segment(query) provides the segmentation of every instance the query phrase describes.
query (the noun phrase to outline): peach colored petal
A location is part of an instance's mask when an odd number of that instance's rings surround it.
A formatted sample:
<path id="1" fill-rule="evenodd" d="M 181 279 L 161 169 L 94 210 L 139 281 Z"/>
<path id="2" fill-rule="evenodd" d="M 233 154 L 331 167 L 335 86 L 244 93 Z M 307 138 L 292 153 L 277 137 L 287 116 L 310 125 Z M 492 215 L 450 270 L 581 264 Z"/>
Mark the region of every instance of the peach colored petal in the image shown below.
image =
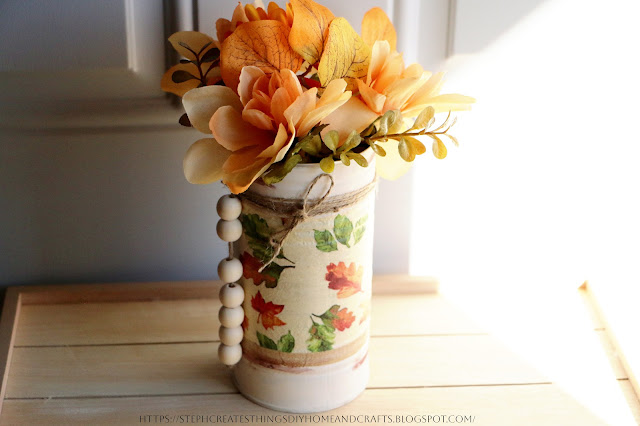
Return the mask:
<path id="1" fill-rule="evenodd" d="M 209 122 L 214 114 L 220 107 L 229 106 L 238 111 L 242 111 L 242 106 L 238 97 L 229 87 L 213 85 L 193 89 L 184 94 L 182 101 L 186 112 L 192 125 L 198 130 L 203 133 L 211 133 L 209 126 Z"/>
<path id="2" fill-rule="evenodd" d="M 415 63 L 412 64 L 403 71 L 402 78 L 407 77 L 411 78 L 412 77 L 416 78 L 420 77 L 425 76 L 425 79 L 429 79 L 432 74 L 431 72 L 425 71 L 421 65 Z"/>
<path id="3" fill-rule="evenodd" d="M 355 97 L 351 97 L 345 104 L 338 108 L 321 121 L 322 124 L 330 124 L 321 132 L 324 136 L 328 131 L 333 130 L 338 131 L 340 138 L 342 144 L 352 129 L 361 132 L 369 126 L 379 115 L 374 112 L 361 101 Z"/>
<path id="4" fill-rule="evenodd" d="M 385 104 L 387 97 L 377 92 L 373 89 L 360 80 L 357 80 L 359 93 L 362 99 L 371 110 L 379 114 L 382 114 Z"/>
<path id="5" fill-rule="evenodd" d="M 245 108 L 242 113 L 242 118 L 247 122 L 260 129 L 266 130 L 275 131 L 273 119 L 262 111 L 258 109 L 249 108 Z M 251 102 L 248 104 L 249 106 Z"/>
<path id="6" fill-rule="evenodd" d="M 281 161 L 292 142 L 295 137 L 295 130 L 290 137 L 285 126 L 281 124 L 277 134 L 273 140 L 270 146 L 269 146 L 257 156 L 260 158 L 271 158 L 274 162 Z"/>
<path id="7" fill-rule="evenodd" d="M 406 105 L 406 108 L 418 107 L 424 103 L 426 99 L 433 96 L 438 94 L 443 82 L 444 73 L 440 72 L 431 76 L 427 82 L 420 88 L 416 92 L 409 100 Z"/>
<path id="8" fill-rule="evenodd" d="M 366 81 L 367 85 L 371 85 L 372 83 L 377 77 L 381 72 L 384 65 L 386 59 L 389 55 L 391 51 L 388 41 L 385 40 L 375 41 L 372 50 L 371 58 L 367 74 L 367 78 Z"/>
<path id="9" fill-rule="evenodd" d="M 299 136 L 306 135 L 311 129 L 322 121 L 326 117 L 338 108 L 345 104 L 351 97 L 351 91 L 346 91 L 338 96 L 333 96 L 325 90 L 323 96 L 317 104 L 315 109 L 307 114 L 298 125 L 297 129 L 297 133 Z M 342 81 L 340 80 L 335 80 L 326 87 L 329 89 L 332 83 L 336 81 Z M 344 85 L 340 84 L 340 87 L 346 87 L 346 82 Z M 333 98 L 330 102 L 327 100 Z"/>
<path id="10" fill-rule="evenodd" d="M 373 87 L 377 92 L 384 93 L 385 89 L 392 83 L 398 79 L 404 69 L 404 63 L 402 57 L 402 55 L 397 52 L 392 52 L 386 59 L 382 69 L 376 78 Z"/>
<path id="11" fill-rule="evenodd" d="M 286 89 L 281 87 L 274 91 L 271 101 L 271 114 L 277 125 L 282 124 L 287 122 L 284 116 L 284 112 L 291 104 L 293 100 L 289 95 Z"/>
<path id="12" fill-rule="evenodd" d="M 217 141 L 224 147 L 232 151 L 237 151 L 246 147 L 256 145 L 267 139 L 271 139 L 271 132 L 259 129 L 244 121 L 240 112 L 229 106 L 225 106 L 218 109 L 211 119 L 210 125 L 213 134 Z"/>
<path id="13" fill-rule="evenodd" d="M 295 74 L 290 69 L 284 69 L 279 72 L 282 78 L 281 86 L 286 89 L 291 99 L 295 99 L 303 94 L 303 90 L 299 80 Z"/>
<path id="14" fill-rule="evenodd" d="M 325 89 L 317 103 L 317 107 L 320 107 L 328 103 L 336 101 L 344 95 L 344 93 L 348 93 L 349 95 L 347 98 L 351 96 L 351 91 L 345 91 L 347 84 L 344 79 L 335 79 L 330 82 Z"/>
<path id="15" fill-rule="evenodd" d="M 297 128 L 302 119 L 310 112 L 315 109 L 317 98 L 317 88 L 312 88 L 297 98 L 284 112 L 284 116 L 288 123 Z M 301 137 L 307 134 L 299 134 Z"/>
<path id="16" fill-rule="evenodd" d="M 243 105 L 246 105 L 251 99 L 255 83 L 262 77 L 266 75 L 260 68 L 252 66 L 245 66 L 241 71 L 239 83 L 238 88 L 238 92 L 241 101 Z"/>
<path id="17" fill-rule="evenodd" d="M 243 4 L 239 2 L 235 9 L 234 10 L 231 21 L 234 26 L 235 27 L 239 23 L 249 22 L 249 20 L 246 14 L 245 9 L 242 5 Z"/>
<path id="18" fill-rule="evenodd" d="M 417 90 L 426 82 L 426 79 L 418 78 L 402 78 L 404 79 L 399 79 L 389 85 L 386 90 L 386 99 L 384 107 L 384 111 L 403 108 L 407 102 L 415 92 Z"/>
<path id="19" fill-rule="evenodd" d="M 232 193 L 237 194 L 241 193 L 247 190 L 252 183 L 258 178 L 270 167 L 272 163 L 267 161 L 257 162 L 243 171 L 234 173 L 234 174 L 225 176 L 223 181 L 229 188 Z"/>
<path id="20" fill-rule="evenodd" d="M 247 147 L 232 153 L 225 162 L 222 169 L 225 174 L 230 174 L 240 172 L 248 167 L 250 167 L 257 161 L 257 157 L 263 150 L 265 146 L 259 145 Z"/>
<path id="21" fill-rule="evenodd" d="M 232 153 L 224 148 L 214 138 L 206 138 L 199 140 L 192 144 L 185 154 L 183 162 L 183 168 L 186 179 L 191 183 L 196 184 L 207 184 L 219 180 L 223 177 L 223 165 Z"/>

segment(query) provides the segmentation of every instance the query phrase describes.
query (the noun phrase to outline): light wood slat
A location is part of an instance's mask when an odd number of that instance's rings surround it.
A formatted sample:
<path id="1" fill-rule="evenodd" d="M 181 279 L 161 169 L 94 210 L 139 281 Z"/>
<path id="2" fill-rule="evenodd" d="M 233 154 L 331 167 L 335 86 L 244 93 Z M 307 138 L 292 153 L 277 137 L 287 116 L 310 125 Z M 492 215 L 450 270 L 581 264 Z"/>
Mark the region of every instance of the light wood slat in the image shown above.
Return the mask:
<path id="1" fill-rule="evenodd" d="M 160 300 L 144 302 L 112 302 L 104 303 L 48 305 L 38 304 L 21 306 L 20 325 L 16 332 L 15 346 L 83 345 L 100 344 L 145 343 L 209 341 L 218 339 L 219 322 L 217 316 L 220 303 L 216 298 L 191 300 Z M 440 295 L 375 295 L 373 299 L 371 335 L 408 335 L 481 333 L 482 329 L 471 320 L 459 309 Z"/>
<path id="2" fill-rule="evenodd" d="M 530 425 L 561 426 L 571 425 L 592 426 L 609 424 L 628 425 L 629 416 L 624 413 L 612 413 L 603 419 L 592 413 L 560 388 L 554 385 L 525 385 L 515 386 L 396 389 L 368 390 L 353 402 L 323 415 L 361 415 L 390 416 L 398 425 L 402 422 L 395 416 L 424 415 L 454 415 L 473 416 L 473 423 L 460 423 L 481 426 L 523 426 Z M 143 398 L 23 400 L 7 400 L 0 420 L 1 424 L 130 425 L 141 425 L 140 416 L 148 415 L 167 416 L 189 415 L 212 416 L 212 424 L 217 415 L 269 416 L 284 415 L 251 403 L 238 394 L 180 396 Z M 276 424 L 268 418 L 248 418 L 247 425 Z M 293 422 L 294 418 L 288 423 L 323 425 L 337 424 L 325 421 Z M 378 417 L 378 423 L 383 425 L 384 417 Z M 388 417 L 385 424 L 391 423 Z"/>
<path id="3" fill-rule="evenodd" d="M 228 369 L 216 360 L 217 343 L 195 343 L 189 344 L 53 347 L 26 347 L 14 349 L 15 357 L 10 370 L 7 393 L 9 398 L 114 395 L 153 395 L 207 392 L 233 392 Z M 370 351 L 372 372 L 370 387 L 387 387 L 525 383 L 549 381 L 534 369 L 524 363 L 489 336 L 429 336 L 425 337 L 381 337 L 372 339 Z"/>
<path id="4" fill-rule="evenodd" d="M 438 294 L 430 294 L 426 295 L 419 294 L 415 295 L 374 295 L 372 300 L 371 329 L 372 335 L 416 335 L 439 334 L 468 334 L 485 333 L 484 329 L 474 322 L 461 310 L 443 296 Z"/>
<path id="5" fill-rule="evenodd" d="M 640 312 L 637 305 L 640 294 L 640 290 L 635 286 L 629 285 L 628 277 L 611 277 L 606 280 L 601 279 L 586 283 L 584 287 L 589 297 L 605 325 L 606 332 L 613 345 L 627 375 L 637 394 L 640 395 L 640 340 L 638 336 L 638 324 L 640 324 Z"/>
<path id="6" fill-rule="evenodd" d="M 26 305 L 21 307 L 20 326 L 16 333 L 15 346 L 77 345 L 100 344 L 209 341 L 218 340 L 218 332 L 219 322 L 217 317 L 220 304 L 217 299 L 177 300 L 163 300 L 144 302 L 103 303 L 52 305 Z"/>
<path id="7" fill-rule="evenodd" d="M 2 381 L 0 389 L 0 412 L 1 412 L 6 392 L 9 373 L 9 369 L 12 359 L 15 334 L 18 324 L 18 319 L 21 306 L 19 293 L 14 289 L 10 288 L 6 291 L 0 323 L 0 377 Z"/>
<path id="8" fill-rule="evenodd" d="M 640 400 L 636 394 L 634 390 L 632 385 L 628 379 L 624 379 L 619 381 L 623 393 L 632 413 L 637 424 L 640 425 Z"/>
<path id="9" fill-rule="evenodd" d="M 605 330 L 597 330 L 593 332 L 595 332 L 598 337 L 605 352 L 615 375 L 616 379 L 628 379 L 628 376 L 621 362 L 617 352 L 613 346 Z"/>
<path id="10" fill-rule="evenodd" d="M 6 398 L 27 397 L 134 395 L 188 394 L 208 392 L 235 392 L 228 369 L 217 361 L 217 343 L 193 343 L 187 344 L 63 347 L 38 347 L 14 348 L 14 359 L 10 368 Z"/>
<path id="11" fill-rule="evenodd" d="M 445 386 L 460 385 L 539 383 L 549 382 L 549 379 L 511 352 L 493 337 L 485 335 L 473 336 L 388 337 L 372 339 L 370 351 L 371 357 L 371 376 L 369 387 Z"/>

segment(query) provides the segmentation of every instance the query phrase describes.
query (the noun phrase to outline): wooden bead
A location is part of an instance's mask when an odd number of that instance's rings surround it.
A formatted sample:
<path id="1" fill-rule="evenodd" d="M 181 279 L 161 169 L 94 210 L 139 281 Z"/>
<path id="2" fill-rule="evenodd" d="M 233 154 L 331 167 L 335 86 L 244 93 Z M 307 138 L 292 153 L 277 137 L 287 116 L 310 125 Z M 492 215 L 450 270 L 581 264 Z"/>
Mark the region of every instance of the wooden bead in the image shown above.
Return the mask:
<path id="1" fill-rule="evenodd" d="M 222 220 L 222 219 L 218 221 L 216 229 L 218 236 L 224 241 L 229 242 L 233 242 L 237 240 L 241 237 L 242 233 L 242 226 L 241 222 L 237 219 L 231 220 Z"/>
<path id="2" fill-rule="evenodd" d="M 219 337 L 221 342 L 226 345 L 231 346 L 239 344 L 242 341 L 244 333 L 243 328 L 240 326 L 230 328 L 222 326 L 219 329 Z"/>
<path id="3" fill-rule="evenodd" d="M 244 319 L 244 313 L 243 308 L 239 306 L 240 307 L 230 308 L 224 307 L 220 308 L 218 317 L 221 325 L 228 328 L 232 328 L 237 327 L 241 325 Z"/>
<path id="4" fill-rule="evenodd" d="M 240 260 L 235 258 L 230 259 L 226 258 L 221 260 L 218 266 L 217 272 L 218 272 L 219 279 L 225 283 L 230 283 L 234 282 L 238 280 L 242 277 L 243 272 L 243 268 L 242 264 Z"/>
<path id="5" fill-rule="evenodd" d="M 217 212 L 221 219 L 229 221 L 236 219 L 240 216 L 242 209 L 242 205 L 240 199 L 234 196 L 229 195 L 225 195 L 218 200 L 216 208 Z"/>
<path id="6" fill-rule="evenodd" d="M 242 305 L 244 298 L 244 291 L 241 285 L 232 283 L 228 283 L 223 286 L 220 290 L 219 294 L 219 298 L 223 306 L 231 308 Z"/>
<path id="7" fill-rule="evenodd" d="M 220 344 L 218 348 L 218 356 L 220 360 L 223 364 L 231 366 L 237 364 L 241 360 L 242 356 L 242 347 L 238 344 L 230 346 L 224 344 Z"/>

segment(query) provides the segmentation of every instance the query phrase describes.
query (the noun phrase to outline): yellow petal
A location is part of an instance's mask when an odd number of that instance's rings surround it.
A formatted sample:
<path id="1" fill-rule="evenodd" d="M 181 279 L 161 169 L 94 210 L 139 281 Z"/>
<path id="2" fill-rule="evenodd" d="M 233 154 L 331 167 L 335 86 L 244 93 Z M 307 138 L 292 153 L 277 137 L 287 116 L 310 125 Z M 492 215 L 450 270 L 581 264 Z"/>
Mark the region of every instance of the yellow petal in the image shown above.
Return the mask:
<path id="1" fill-rule="evenodd" d="M 377 7 L 370 9 L 364 16 L 362 23 L 362 38 L 369 46 L 373 46 L 374 43 L 379 40 L 387 40 L 392 50 L 396 50 L 397 37 L 395 29 L 389 18 L 383 10 Z"/>
<path id="2" fill-rule="evenodd" d="M 342 95 L 332 102 L 327 103 L 309 112 L 303 119 L 298 126 L 297 131 L 298 135 L 303 136 L 307 134 L 310 130 L 337 109 L 346 103 L 351 98 L 351 92 L 347 91 Z"/>
<path id="3" fill-rule="evenodd" d="M 371 49 L 360 37 L 353 29 L 345 18 L 336 18 L 331 22 L 323 53 L 318 68 L 318 75 L 321 85 L 325 88 L 332 80 L 344 78 L 347 83 L 348 89 L 352 90 L 358 85 L 354 80 L 366 77 L 371 54 Z"/>
<path id="4" fill-rule="evenodd" d="M 330 24 L 334 17 L 329 9 L 316 3 L 311 0 L 291 0 L 291 4 L 294 16 L 293 23 L 289 37 L 289 42 L 293 49 L 306 60 L 309 64 L 315 64 L 321 57 L 327 36 L 327 32 Z"/>
<path id="5" fill-rule="evenodd" d="M 183 168 L 186 179 L 191 183 L 196 184 L 207 184 L 222 179 L 223 174 L 222 169 L 225 162 L 229 157 L 231 152 L 222 147 L 214 138 L 205 138 L 197 141 L 190 146 L 185 155 L 183 162 Z"/>
<path id="6" fill-rule="evenodd" d="M 444 73 L 440 72 L 430 76 L 426 83 L 414 93 L 405 106 L 406 109 L 417 109 L 416 115 L 426 107 L 426 99 L 430 98 L 438 94 L 443 83 Z"/>
<path id="7" fill-rule="evenodd" d="M 345 104 L 338 108 L 320 122 L 329 125 L 321 131 L 323 136 L 331 130 L 338 131 L 340 144 L 344 142 L 351 131 L 355 130 L 359 133 L 368 127 L 379 115 L 374 112 L 361 101 L 355 97 L 351 97 Z"/>
<path id="8" fill-rule="evenodd" d="M 175 94 L 182 97 L 188 91 L 198 87 L 201 82 L 197 77 L 199 73 L 197 66 L 192 63 L 188 63 L 184 64 L 180 63 L 167 70 L 163 76 L 161 82 L 161 89 L 164 91 Z M 174 73 L 178 72 L 177 76 L 181 82 L 177 83 L 174 80 Z M 187 73 L 194 77 L 187 80 L 183 79 L 189 75 L 183 73 Z"/>
<path id="9" fill-rule="evenodd" d="M 376 157 L 376 170 L 379 176 L 388 180 L 396 180 L 407 172 L 411 167 L 412 163 L 405 161 L 400 157 L 398 149 L 398 141 L 394 140 L 389 140 L 380 144 L 386 152 L 386 156 L 383 157 L 379 156 Z"/>
<path id="10" fill-rule="evenodd" d="M 264 144 L 268 144 L 272 138 L 272 133 L 268 131 L 257 128 L 242 119 L 241 113 L 229 106 L 225 106 L 218 109 L 211 119 L 211 128 L 216 139 L 221 145 L 231 151 L 238 151 L 244 148 L 256 145 Z"/>
<path id="11" fill-rule="evenodd" d="M 229 106 L 239 111 L 242 111 L 242 105 L 237 95 L 229 87 L 214 85 L 193 89 L 183 95 L 182 101 L 186 112 L 192 125 L 201 132 L 210 134 L 211 132 L 209 125 L 211 118 L 220 107 Z"/>
<path id="12" fill-rule="evenodd" d="M 179 54 L 191 60 L 195 60 L 196 56 L 193 52 L 198 53 L 203 49 L 205 45 L 209 44 L 210 46 L 214 44 L 214 40 L 208 35 L 194 31 L 180 31 L 171 35 L 168 40 Z M 189 49 L 186 48 L 180 43 L 188 45 Z"/>
<path id="13" fill-rule="evenodd" d="M 238 89 L 238 94 L 243 105 L 245 105 L 252 99 L 252 94 L 255 82 L 261 77 L 265 75 L 265 74 L 260 68 L 252 66 L 245 66 L 240 73 Z"/>

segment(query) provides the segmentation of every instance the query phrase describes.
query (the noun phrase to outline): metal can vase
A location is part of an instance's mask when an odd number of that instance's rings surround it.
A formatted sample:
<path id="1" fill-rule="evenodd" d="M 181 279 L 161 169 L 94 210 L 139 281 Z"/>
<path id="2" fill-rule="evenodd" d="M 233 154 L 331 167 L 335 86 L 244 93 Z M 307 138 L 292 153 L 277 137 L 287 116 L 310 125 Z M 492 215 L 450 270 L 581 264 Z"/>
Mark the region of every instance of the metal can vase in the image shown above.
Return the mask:
<path id="1" fill-rule="evenodd" d="M 297 413 L 325 411 L 343 405 L 357 397 L 366 387 L 369 377 L 368 351 L 371 297 L 374 208 L 376 178 L 373 154 L 370 149 L 362 153 L 370 163 L 367 168 L 352 163 L 349 167 L 337 161 L 332 175 L 326 175 L 317 164 L 300 164 L 280 182 L 272 185 L 253 184 L 241 198 L 243 235 L 235 244 L 234 251 L 242 262 L 243 272 L 240 283 L 244 289 L 244 338 L 242 342 L 242 359 L 233 368 L 233 379 L 240 392 L 250 400 L 272 409 Z"/>

